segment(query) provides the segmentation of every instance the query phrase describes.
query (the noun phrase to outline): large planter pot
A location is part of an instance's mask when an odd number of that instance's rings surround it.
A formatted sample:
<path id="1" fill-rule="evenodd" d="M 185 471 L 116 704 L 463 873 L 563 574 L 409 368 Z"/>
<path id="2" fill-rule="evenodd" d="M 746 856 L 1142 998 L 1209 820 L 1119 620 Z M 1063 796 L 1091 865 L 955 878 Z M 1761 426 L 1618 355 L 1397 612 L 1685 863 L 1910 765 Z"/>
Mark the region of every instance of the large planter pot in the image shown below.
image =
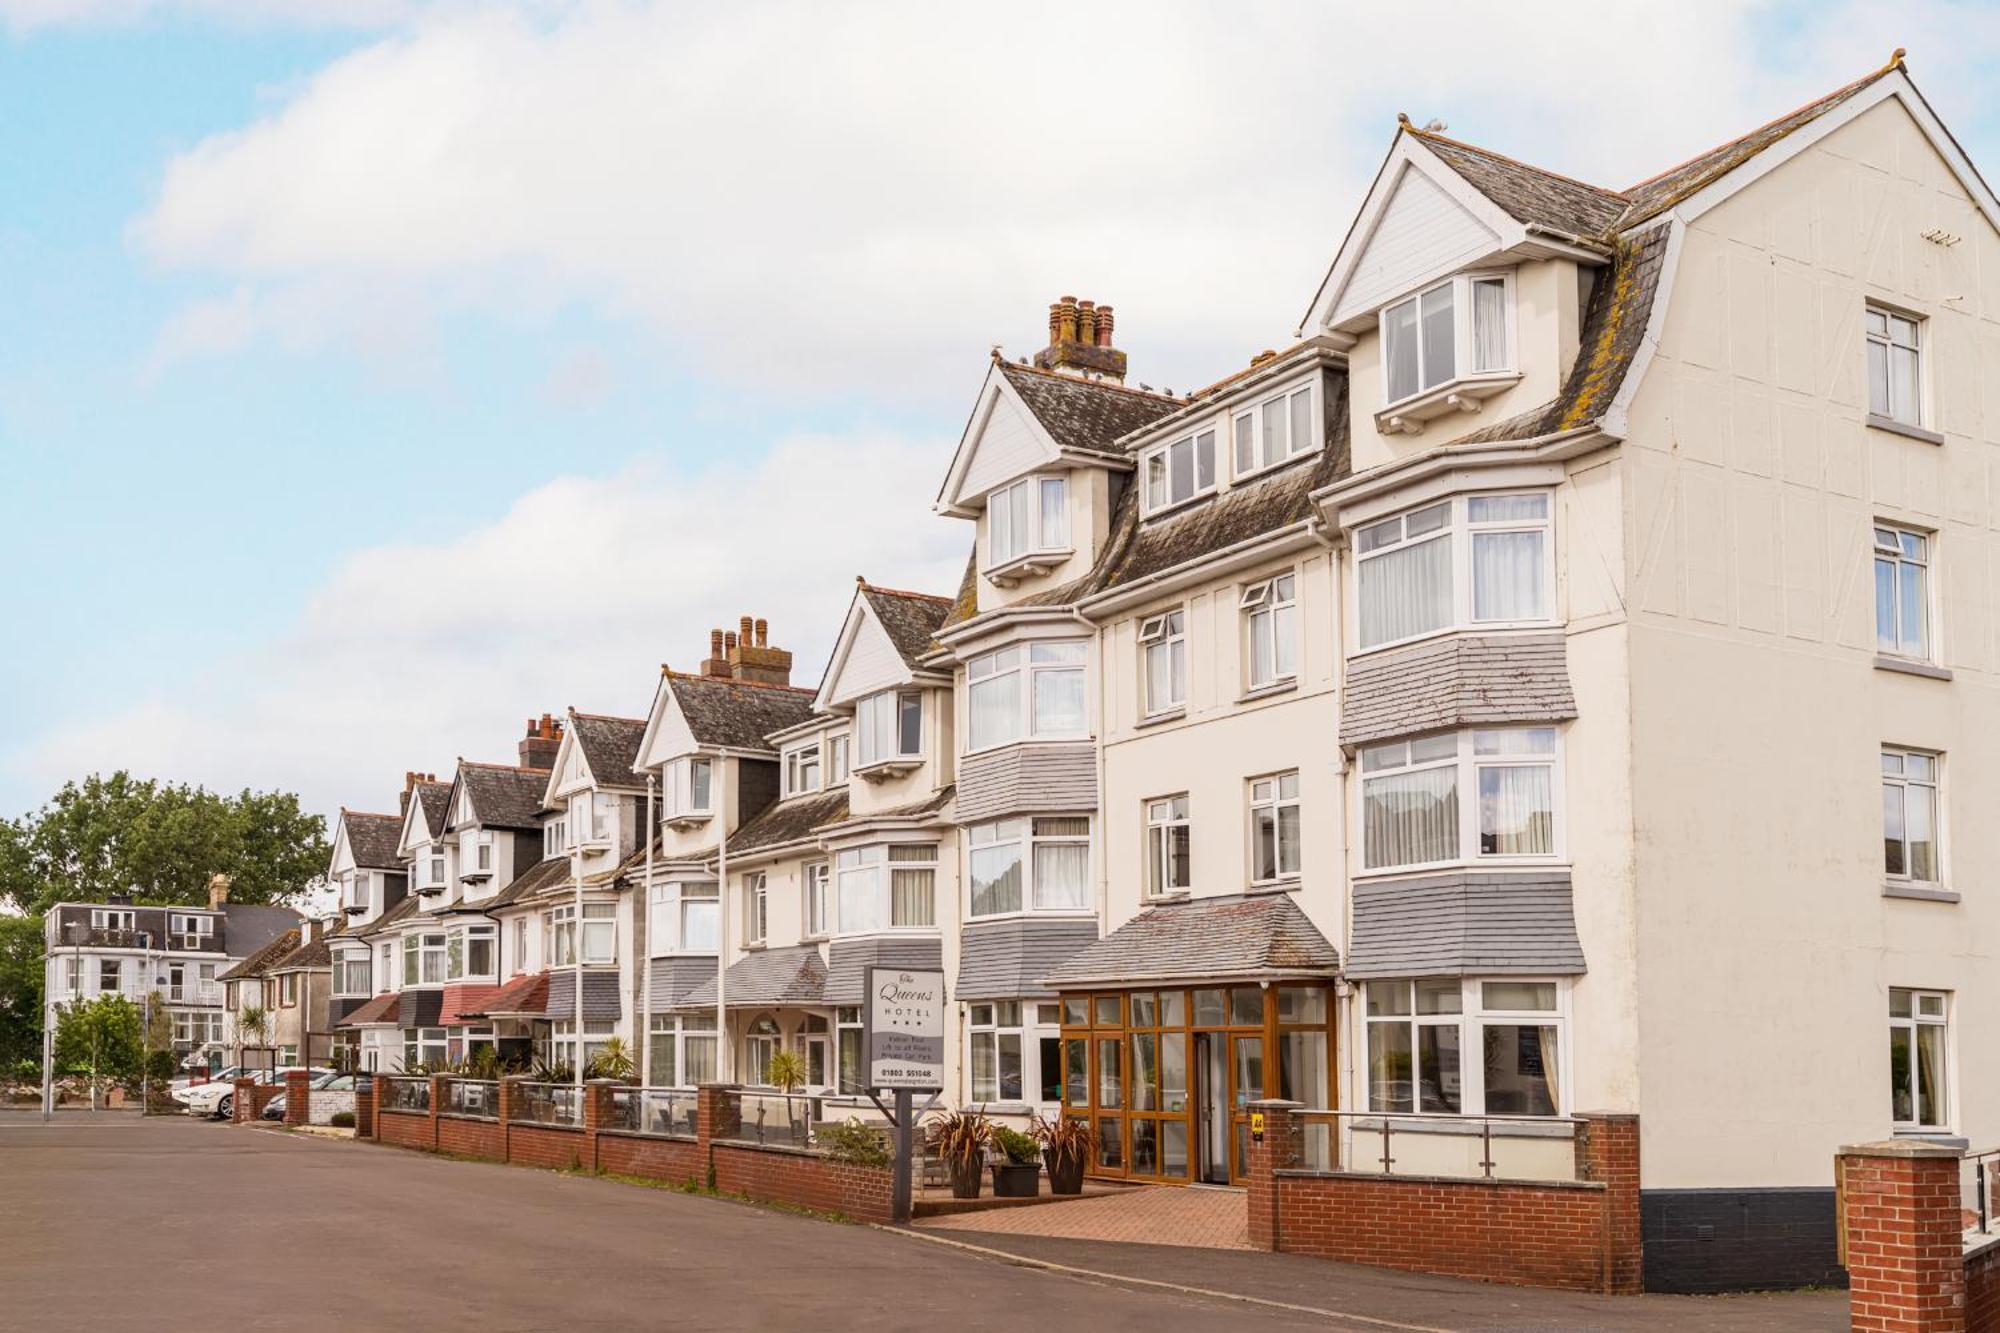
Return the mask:
<path id="1" fill-rule="evenodd" d="M 1045 1154 L 1045 1161 L 1050 1181 L 1051 1193 L 1057 1195 L 1077 1195 L 1082 1193 L 1083 1180 L 1086 1163 L 1084 1154 Z"/>
<path id="2" fill-rule="evenodd" d="M 954 1161 L 949 1164 L 952 1197 L 962 1199 L 975 1199 L 981 1196 L 984 1160 L 983 1153 L 966 1162 Z"/>
<path id="3" fill-rule="evenodd" d="M 1035 1198 L 1039 1192 L 1040 1166 L 1036 1163 L 995 1162 L 991 1168 L 995 1198 Z"/>

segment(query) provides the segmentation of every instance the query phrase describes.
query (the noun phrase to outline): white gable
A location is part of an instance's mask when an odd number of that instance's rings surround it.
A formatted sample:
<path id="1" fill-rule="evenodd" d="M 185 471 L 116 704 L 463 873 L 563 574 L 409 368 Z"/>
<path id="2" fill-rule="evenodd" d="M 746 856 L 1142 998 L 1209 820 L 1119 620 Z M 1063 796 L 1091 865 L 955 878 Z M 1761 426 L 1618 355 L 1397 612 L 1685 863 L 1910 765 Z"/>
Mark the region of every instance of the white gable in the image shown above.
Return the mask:
<path id="1" fill-rule="evenodd" d="M 979 499 L 991 489 L 1059 458 L 1058 445 L 1037 422 L 996 362 L 990 366 L 974 411 L 955 452 L 935 508 L 962 517 L 974 517 Z"/>
<path id="2" fill-rule="evenodd" d="M 642 739 L 635 767 L 641 771 L 655 769 L 672 759 L 695 752 L 699 748 L 682 714 L 668 678 L 664 674 Z"/>
<path id="3" fill-rule="evenodd" d="M 344 872 L 353 868 L 355 864 L 347 836 L 344 816 L 336 820 L 336 834 L 333 841 L 328 879 L 336 879 Z"/>
<path id="4" fill-rule="evenodd" d="M 857 592 L 825 679 L 815 700 L 816 709 L 844 705 L 871 693 L 912 682 L 913 675 L 865 598 Z"/>
<path id="5" fill-rule="evenodd" d="M 558 803 L 557 798 L 592 787 L 593 783 L 581 743 L 576 739 L 577 729 L 573 715 L 564 730 L 550 778 L 544 793 L 544 804 L 553 806 Z"/>
<path id="6" fill-rule="evenodd" d="M 469 787 L 464 784 L 461 777 L 451 822 L 453 824 L 475 823 L 477 818 L 470 795 Z"/>
<path id="7" fill-rule="evenodd" d="M 1501 249 L 1500 236 L 1426 174 L 1406 162 L 1378 219 L 1355 260 L 1328 322 L 1336 325 L 1350 318 L 1368 313 L 1430 278 L 1453 272 Z"/>
<path id="8" fill-rule="evenodd" d="M 407 857 L 415 854 L 418 849 L 428 845 L 431 839 L 420 796 L 413 788 L 410 793 L 409 805 L 405 813 L 398 848 L 400 854 Z"/>

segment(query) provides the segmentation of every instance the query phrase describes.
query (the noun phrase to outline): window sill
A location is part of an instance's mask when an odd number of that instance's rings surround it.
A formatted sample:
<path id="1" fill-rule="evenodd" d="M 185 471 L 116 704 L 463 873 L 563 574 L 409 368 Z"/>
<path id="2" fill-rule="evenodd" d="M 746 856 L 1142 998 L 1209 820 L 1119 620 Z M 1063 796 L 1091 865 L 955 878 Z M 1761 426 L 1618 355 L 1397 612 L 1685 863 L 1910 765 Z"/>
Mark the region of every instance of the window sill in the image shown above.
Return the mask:
<path id="1" fill-rule="evenodd" d="M 1252 882 L 1244 890 L 1246 894 L 1273 894 L 1297 891 L 1302 886 L 1302 875 L 1294 875 L 1271 881 Z"/>
<path id="2" fill-rule="evenodd" d="M 1955 904 L 1961 901 L 1961 895 L 1956 891 L 1913 884 L 1889 882 L 1884 884 L 1882 892 L 1883 897 L 1901 899 Z"/>
<path id="3" fill-rule="evenodd" d="M 1870 428 L 1935 445 L 1943 445 L 1946 439 L 1941 433 L 1870 412 L 1864 417 L 1865 424 Z"/>
<path id="4" fill-rule="evenodd" d="M 1483 405 L 1483 400 L 1503 392 L 1521 381 L 1520 371 L 1500 371 L 1458 377 L 1416 395 L 1386 406 L 1374 415 L 1375 426 L 1383 434 L 1419 434 L 1430 420 L 1455 412 L 1478 413 Z"/>
<path id="5" fill-rule="evenodd" d="M 851 774 L 869 782 L 877 782 L 905 775 L 916 770 L 923 762 L 920 757 L 898 757 L 852 768 Z"/>
<path id="6" fill-rule="evenodd" d="M 1949 669 L 1916 660 L 1879 654 L 1873 660 L 1874 668 L 1878 670 L 1899 673 L 1945 681 L 1953 680 L 1953 674 Z"/>
<path id="7" fill-rule="evenodd" d="M 1555 871 L 1569 872 L 1571 864 L 1566 857 L 1543 858 L 1465 859 L 1409 866 L 1381 867 L 1364 869 L 1351 875 L 1354 884 L 1421 878 L 1442 874 L 1503 874 L 1516 872 L 1540 874 Z"/>
<path id="8" fill-rule="evenodd" d="M 1298 688 L 1298 679 L 1294 676 L 1275 681 L 1269 684 L 1256 687 L 1238 696 L 1235 702 L 1239 705 L 1253 703 L 1273 697 L 1295 692 Z"/>
<path id="9" fill-rule="evenodd" d="M 1187 712 L 1185 705 L 1175 707 L 1143 716 L 1134 723 L 1135 729 L 1143 729 L 1185 720 Z"/>
<path id="10" fill-rule="evenodd" d="M 1893 1130 L 1893 1138 L 1900 1141 L 1921 1142 L 1961 1152 L 1969 1151 L 1970 1139 L 1942 1130 L 1899 1129 Z"/>
<path id="11" fill-rule="evenodd" d="M 685 832 L 701 827 L 713 818 L 713 812 L 701 812 L 666 816 L 661 821 L 666 828 L 676 832 Z"/>
<path id="12" fill-rule="evenodd" d="M 1036 551 L 984 570 L 984 577 L 998 587 L 1010 587 L 1027 578 L 1039 577 L 1052 571 L 1075 555 L 1073 547 L 1053 550 Z"/>

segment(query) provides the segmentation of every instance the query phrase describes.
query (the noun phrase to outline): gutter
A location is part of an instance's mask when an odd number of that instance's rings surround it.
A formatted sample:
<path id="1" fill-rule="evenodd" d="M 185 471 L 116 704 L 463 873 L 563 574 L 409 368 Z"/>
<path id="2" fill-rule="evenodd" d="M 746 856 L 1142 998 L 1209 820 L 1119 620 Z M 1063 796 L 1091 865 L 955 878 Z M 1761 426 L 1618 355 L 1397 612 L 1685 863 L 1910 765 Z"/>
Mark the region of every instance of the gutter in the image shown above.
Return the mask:
<path id="1" fill-rule="evenodd" d="M 1285 551 L 1302 540 L 1323 541 L 1316 532 L 1324 526 L 1317 517 L 1302 520 L 1272 532 L 1266 532 L 1206 554 L 1194 560 L 1163 569 L 1134 582 L 1094 594 L 1075 603 L 1075 615 L 1089 623 L 1102 625 L 1104 616 L 1149 597 L 1159 589 L 1186 578 L 1215 576 Z M 1317 502 L 1317 492 L 1311 497 Z"/>

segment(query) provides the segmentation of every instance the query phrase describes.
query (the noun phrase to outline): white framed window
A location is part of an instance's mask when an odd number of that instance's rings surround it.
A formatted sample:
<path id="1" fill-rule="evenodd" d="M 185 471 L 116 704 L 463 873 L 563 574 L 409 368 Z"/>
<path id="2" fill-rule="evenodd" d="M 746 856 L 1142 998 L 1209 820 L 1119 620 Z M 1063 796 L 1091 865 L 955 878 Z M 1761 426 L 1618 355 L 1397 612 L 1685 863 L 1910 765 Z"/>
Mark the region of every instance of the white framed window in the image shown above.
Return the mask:
<path id="1" fill-rule="evenodd" d="M 447 879 L 447 857 L 443 848 L 434 848 L 429 854 L 418 858 L 419 869 L 425 873 L 424 884 L 428 887 L 443 887 Z"/>
<path id="2" fill-rule="evenodd" d="M 1890 1040 L 1890 1081 L 1893 1125 L 1898 1132 L 1947 1132 L 1951 1119 L 1949 1097 L 1951 1075 L 1949 1029 L 1950 996 L 1947 992 L 1891 988 L 1889 1012 Z"/>
<path id="3" fill-rule="evenodd" d="M 603 792 L 592 792 L 587 803 L 590 837 L 594 844 L 607 844 L 615 841 L 617 818 L 620 801 L 616 795 Z"/>
<path id="4" fill-rule="evenodd" d="M 1547 492 L 1463 496 L 1433 504 L 1358 529 L 1354 539 L 1358 588 L 1358 645 L 1363 651 L 1456 627 L 1543 624 L 1552 620 L 1554 584 L 1551 499 Z"/>
<path id="5" fill-rule="evenodd" d="M 1026 1090 L 1021 1002 L 1007 1000 L 969 1004 L 967 1010 L 972 1101 L 979 1104 L 1023 1102 Z"/>
<path id="6" fill-rule="evenodd" d="M 830 922 L 831 868 L 827 861 L 808 862 L 802 869 L 803 915 L 807 937 L 818 938 L 828 934 Z"/>
<path id="7" fill-rule="evenodd" d="M 809 743 L 786 750 L 782 757 L 783 795 L 788 797 L 820 790 L 821 746 L 819 738 L 815 737 Z"/>
<path id="8" fill-rule="evenodd" d="M 371 993 L 371 974 L 370 961 L 368 955 L 344 955 L 335 963 L 334 970 L 335 993 L 344 996 L 365 996 Z"/>
<path id="9" fill-rule="evenodd" d="M 1188 794 L 1180 794 L 1146 801 L 1145 806 L 1146 869 L 1146 890 L 1149 897 L 1157 898 L 1190 892 L 1191 888 L 1191 835 Z"/>
<path id="10" fill-rule="evenodd" d="M 1873 552 L 1878 652 L 1925 661 L 1931 658 L 1930 570 L 1932 534 L 1880 522 L 1873 527 Z"/>
<path id="11" fill-rule="evenodd" d="M 1233 476 L 1241 478 L 1317 449 L 1322 442 L 1312 387 L 1308 385 L 1277 394 L 1233 415 L 1231 425 Z"/>
<path id="12" fill-rule="evenodd" d="M 1297 677 L 1298 665 L 1296 575 L 1289 573 L 1244 586 L 1240 598 L 1246 644 L 1246 677 L 1250 690 L 1260 689 Z"/>
<path id="13" fill-rule="evenodd" d="M 122 909 L 93 909 L 91 915 L 92 928 L 99 930 L 128 931 L 135 929 L 136 915 L 132 910 Z"/>
<path id="14" fill-rule="evenodd" d="M 969 659 L 967 667 L 968 752 L 974 752 L 1024 739 L 1082 738 L 1088 734 L 1085 675 L 1088 646 L 1083 640 L 1038 640 L 1014 645 Z"/>
<path id="15" fill-rule="evenodd" d="M 708 756 L 684 756 L 668 761 L 663 767 L 661 790 L 663 818 L 670 819 L 712 814 L 713 761 Z"/>
<path id="16" fill-rule="evenodd" d="M 655 956 L 677 953 L 713 953 L 717 949 L 719 918 L 719 890 L 714 882 L 676 882 L 653 885 L 649 899 L 649 935 L 651 952 Z"/>
<path id="17" fill-rule="evenodd" d="M 937 848 L 934 844 L 892 843 L 845 849 L 836 853 L 834 865 L 835 879 L 834 927 L 837 934 L 869 933 L 891 929 L 929 929 L 935 926 L 935 872 Z"/>
<path id="18" fill-rule="evenodd" d="M 1364 867 L 1371 870 L 1460 861 L 1556 857 L 1558 853 L 1559 765 L 1558 737 L 1553 726 L 1451 732 L 1364 748 L 1360 756 Z"/>
<path id="19" fill-rule="evenodd" d="M 394 967 L 395 947 L 393 943 L 385 941 L 378 946 L 376 953 L 377 963 L 376 974 L 384 991 L 397 990 L 396 973 Z"/>
<path id="20" fill-rule="evenodd" d="M 574 1068 L 578 1060 L 578 1047 L 575 1018 L 552 1020 L 551 1029 L 551 1048 L 555 1064 Z M 582 1060 L 586 1066 L 604 1053 L 608 1042 L 616 1033 L 615 1020 L 586 1018 L 583 1023 Z"/>
<path id="21" fill-rule="evenodd" d="M 1385 308 L 1380 315 L 1384 400 L 1390 406 L 1471 375 L 1508 371 L 1512 366 L 1512 280 L 1509 274 L 1458 275 Z"/>
<path id="22" fill-rule="evenodd" d="M 891 690 L 865 696 L 857 702 L 854 729 L 859 738 L 859 766 L 865 768 L 882 763 L 919 760 L 922 752 L 922 700 L 919 692 Z"/>
<path id="23" fill-rule="evenodd" d="M 442 984 L 447 978 L 447 935 L 442 933 L 405 936 L 406 960 L 406 973 L 410 945 L 415 944 L 418 964 L 419 981 L 411 984 Z"/>
<path id="24" fill-rule="evenodd" d="M 1417 1114 L 1555 1116 L 1566 1113 L 1565 1076 L 1568 1062 L 1565 988 L 1555 980 L 1452 978 L 1447 979 L 1368 981 L 1366 987 L 1368 1107 L 1373 1111 Z"/>
<path id="25" fill-rule="evenodd" d="M 783 1033 L 776 1021 L 770 1015 L 761 1015 L 752 1022 L 746 1033 L 744 1045 L 745 1062 L 742 1074 L 745 1082 L 768 1087 L 769 1068 L 773 1059 L 783 1046 Z"/>
<path id="26" fill-rule="evenodd" d="M 1171 508 L 1213 490 L 1216 484 L 1216 431 L 1205 429 L 1144 451 L 1139 460 L 1144 512 L 1150 514 Z"/>
<path id="27" fill-rule="evenodd" d="M 1142 620 L 1139 633 L 1143 662 L 1144 707 L 1148 716 L 1163 714 L 1185 705 L 1187 690 L 1186 639 L 1186 614 L 1183 608 L 1176 609 Z"/>
<path id="28" fill-rule="evenodd" d="M 77 956 L 71 956 L 64 959 L 64 983 L 65 993 L 75 997 L 83 992 L 83 960 Z"/>
<path id="29" fill-rule="evenodd" d="M 1881 753 L 1883 802 L 1885 874 L 1893 881 L 1935 884 L 1942 879 L 1941 864 L 1940 798 L 1942 755 L 1929 751 L 1883 746 Z"/>
<path id="30" fill-rule="evenodd" d="M 742 941 L 746 945 L 759 945 L 766 941 L 768 926 L 768 896 L 767 877 L 764 872 L 752 872 L 743 877 Z"/>
<path id="31" fill-rule="evenodd" d="M 475 829 L 466 829 L 459 834 L 459 855 L 462 875 L 490 874 L 494 868 L 494 836 L 491 830 Z"/>
<path id="32" fill-rule="evenodd" d="M 586 965 L 609 965 L 616 963 L 616 904 L 587 902 L 582 906 L 582 963 Z M 574 966 L 578 960 L 575 953 L 578 938 L 576 905 L 572 903 L 556 907 L 546 920 L 551 952 L 551 966 Z"/>
<path id="33" fill-rule="evenodd" d="M 1301 812 L 1298 771 L 1293 771 L 1254 779 L 1249 784 L 1249 822 L 1253 882 L 1262 884 L 1295 878 L 1300 874 L 1300 844 Z"/>
<path id="34" fill-rule="evenodd" d="M 1065 478 L 1058 476 L 1030 476 L 990 493 L 987 500 L 988 544 L 988 567 L 999 567 L 1041 552 L 1063 552 L 1070 547 Z"/>
<path id="35" fill-rule="evenodd" d="M 976 918 L 1022 912 L 1077 912 L 1090 906 L 1090 819 L 1086 816 L 1036 816 L 1013 818 L 967 828 L 969 915 Z"/>
<path id="36" fill-rule="evenodd" d="M 548 859 L 565 854 L 569 845 L 566 839 L 567 820 L 562 816 L 545 821 L 543 828 L 543 858 Z"/>
<path id="37" fill-rule="evenodd" d="M 116 959 L 101 959 L 99 967 L 98 989 L 100 993 L 117 993 L 122 989 L 123 961 Z"/>
<path id="38" fill-rule="evenodd" d="M 650 1020 L 650 1078 L 654 1086 L 692 1087 L 714 1082 L 717 1076 L 716 1019 L 712 1013 L 683 1015 L 653 1014 Z"/>
<path id="39" fill-rule="evenodd" d="M 511 960 L 510 973 L 516 975 L 526 972 L 528 964 L 528 918 L 524 915 L 513 918 L 512 922 L 511 939 Z"/>
<path id="40" fill-rule="evenodd" d="M 827 736 L 825 750 L 825 782 L 829 788 L 847 781 L 850 770 L 850 748 L 849 735 L 845 732 Z"/>
<path id="41" fill-rule="evenodd" d="M 1870 304 L 1865 310 L 1866 364 L 1870 413 L 1911 426 L 1923 425 L 1923 321 L 1916 317 Z"/>
<path id="42" fill-rule="evenodd" d="M 448 933 L 447 948 L 446 980 L 453 981 L 467 978 L 478 979 L 491 979 L 497 976 L 497 924 L 473 924 L 453 927 Z"/>
<path id="43" fill-rule="evenodd" d="M 295 1007 L 298 1001 L 298 986 L 299 974 L 290 972 L 283 974 L 280 983 L 280 1007 Z"/>
<path id="44" fill-rule="evenodd" d="M 213 918 L 204 915 L 184 914 L 173 914 L 170 918 L 169 933 L 176 936 L 199 935 L 211 935 L 213 931 Z"/>

